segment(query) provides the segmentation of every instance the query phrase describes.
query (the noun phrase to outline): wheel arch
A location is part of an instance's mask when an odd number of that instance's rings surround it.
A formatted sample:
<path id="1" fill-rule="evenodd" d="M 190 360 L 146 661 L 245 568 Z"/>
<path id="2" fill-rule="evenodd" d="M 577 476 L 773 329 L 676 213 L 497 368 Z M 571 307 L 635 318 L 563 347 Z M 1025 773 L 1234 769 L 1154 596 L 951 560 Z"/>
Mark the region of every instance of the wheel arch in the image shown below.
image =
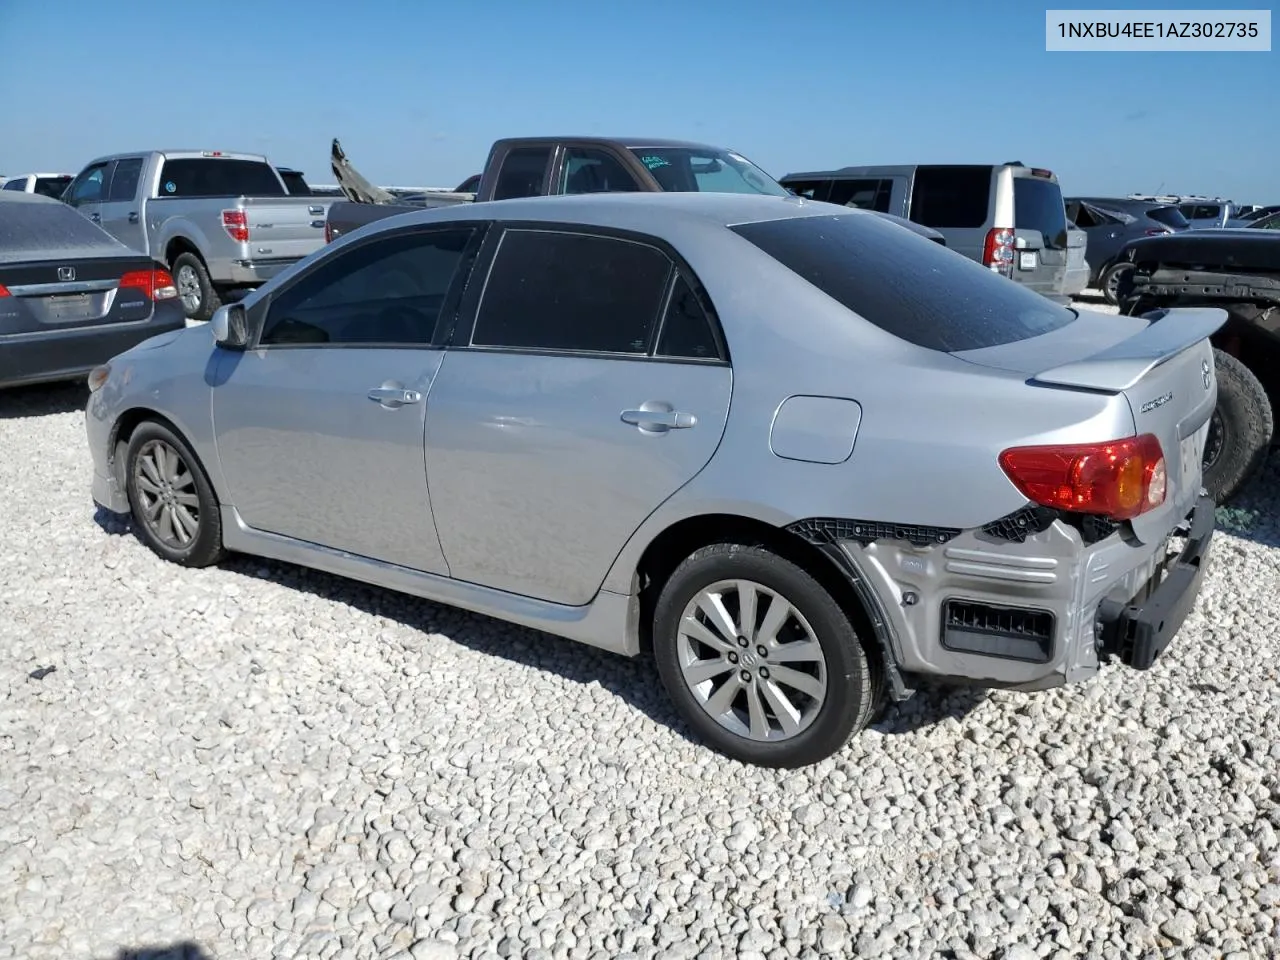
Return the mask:
<path id="1" fill-rule="evenodd" d="M 679 564 L 697 549 L 715 543 L 730 542 L 761 546 L 794 563 L 815 579 L 834 599 L 850 620 L 863 645 L 873 670 L 873 688 L 883 690 L 882 680 L 893 667 L 888 658 L 888 640 L 848 574 L 829 554 L 800 536 L 772 523 L 748 515 L 732 513 L 707 513 L 685 517 L 667 526 L 649 541 L 635 565 L 633 581 L 639 600 L 638 649 L 647 655 L 652 652 L 652 624 L 657 598 L 667 580 Z"/>
<path id="2" fill-rule="evenodd" d="M 188 431 L 172 418 L 151 408 L 143 406 L 134 406 L 126 410 L 117 417 L 111 431 L 108 446 L 109 465 L 119 489 L 126 490 L 126 481 L 124 455 L 131 437 L 142 424 L 150 421 L 158 423 L 175 433 L 187 446 L 200 469 L 204 474 L 217 500 L 222 502 L 215 474 L 203 461 Z"/>

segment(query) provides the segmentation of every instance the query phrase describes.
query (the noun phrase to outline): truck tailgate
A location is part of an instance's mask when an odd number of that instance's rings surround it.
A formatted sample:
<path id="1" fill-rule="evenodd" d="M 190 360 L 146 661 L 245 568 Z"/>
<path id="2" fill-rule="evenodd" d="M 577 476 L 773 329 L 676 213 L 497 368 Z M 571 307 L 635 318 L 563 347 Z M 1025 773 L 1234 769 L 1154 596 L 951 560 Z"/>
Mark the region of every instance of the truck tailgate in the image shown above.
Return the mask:
<path id="1" fill-rule="evenodd" d="M 317 250 L 324 244 L 324 225 L 329 201 L 323 198 L 301 196 L 285 198 L 242 198 L 238 205 L 246 212 L 250 253 L 254 259 L 295 259 L 304 257 Z"/>

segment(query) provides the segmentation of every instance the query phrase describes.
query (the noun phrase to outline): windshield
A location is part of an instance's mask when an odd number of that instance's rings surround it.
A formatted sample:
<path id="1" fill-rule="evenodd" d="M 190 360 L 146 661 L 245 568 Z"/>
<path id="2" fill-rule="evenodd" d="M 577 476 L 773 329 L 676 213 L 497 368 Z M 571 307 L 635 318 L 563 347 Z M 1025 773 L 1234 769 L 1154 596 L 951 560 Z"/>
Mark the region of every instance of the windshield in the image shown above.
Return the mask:
<path id="1" fill-rule="evenodd" d="M 707 192 L 759 194 L 775 196 L 791 196 L 789 192 L 770 176 L 741 155 L 725 150 L 684 147 L 638 147 L 630 149 L 642 162 L 665 192 Z"/>
<path id="2" fill-rule="evenodd" d="M 1152 208 L 1146 211 L 1147 217 L 1177 230 L 1189 228 L 1189 223 L 1178 207 L 1174 206 L 1165 206 Z"/>

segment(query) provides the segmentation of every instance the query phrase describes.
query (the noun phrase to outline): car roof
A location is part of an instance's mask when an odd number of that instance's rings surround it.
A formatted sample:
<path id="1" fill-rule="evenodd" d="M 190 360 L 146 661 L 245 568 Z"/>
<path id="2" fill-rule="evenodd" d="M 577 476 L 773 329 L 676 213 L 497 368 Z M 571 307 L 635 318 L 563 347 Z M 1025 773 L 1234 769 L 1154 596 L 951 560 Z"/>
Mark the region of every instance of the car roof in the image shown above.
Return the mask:
<path id="1" fill-rule="evenodd" d="M 715 151 L 728 151 L 727 147 L 702 142 L 660 137 L 610 137 L 598 135 L 583 135 L 579 136 L 546 136 L 505 138 L 497 142 L 503 143 L 522 142 L 530 143 L 549 142 L 568 142 L 598 145 L 619 145 L 628 149 L 645 147 L 660 148 L 685 148 Z"/>
<path id="2" fill-rule="evenodd" d="M 735 224 L 813 216 L 854 215 L 878 216 L 873 212 L 837 206 L 793 196 L 784 197 L 755 194 L 699 192 L 659 192 L 655 191 L 544 196 L 451 205 L 400 214 L 381 222 L 397 221 L 397 225 L 480 219 L 562 222 L 635 230 L 661 236 L 667 233 L 666 226 L 674 224 L 727 227 Z"/>

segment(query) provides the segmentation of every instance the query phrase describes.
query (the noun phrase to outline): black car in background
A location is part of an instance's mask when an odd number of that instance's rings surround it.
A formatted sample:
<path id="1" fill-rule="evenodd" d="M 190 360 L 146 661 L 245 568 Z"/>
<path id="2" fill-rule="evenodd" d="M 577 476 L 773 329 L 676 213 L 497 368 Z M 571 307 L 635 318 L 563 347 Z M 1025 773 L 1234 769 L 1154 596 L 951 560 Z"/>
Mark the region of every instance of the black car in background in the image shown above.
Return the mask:
<path id="1" fill-rule="evenodd" d="M 1118 303 L 1116 287 L 1120 274 L 1132 265 L 1124 261 L 1117 262 L 1117 256 L 1128 243 L 1135 239 L 1172 233 L 1188 229 L 1189 224 L 1177 206 L 1123 198 L 1087 198 L 1065 198 L 1067 220 L 1086 232 L 1091 287 L 1101 290 L 1108 303 Z"/>
<path id="2" fill-rule="evenodd" d="M 153 336 L 186 327 L 173 279 L 163 265 L 123 245 L 85 217 L 58 200 L 31 193 L 0 191 L 0 387 L 84 378 L 95 366 Z"/>

